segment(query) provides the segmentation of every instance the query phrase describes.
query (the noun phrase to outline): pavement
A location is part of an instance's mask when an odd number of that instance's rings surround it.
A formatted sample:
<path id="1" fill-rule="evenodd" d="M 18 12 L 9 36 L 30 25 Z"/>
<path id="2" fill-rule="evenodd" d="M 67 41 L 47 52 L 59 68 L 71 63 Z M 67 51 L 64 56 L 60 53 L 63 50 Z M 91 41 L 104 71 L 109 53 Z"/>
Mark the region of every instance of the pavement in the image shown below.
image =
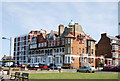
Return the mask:
<path id="1" fill-rule="evenodd" d="M 104 73 L 115 74 L 120 74 L 120 72 L 116 72 L 108 71 L 96 71 L 96 73 Z"/>

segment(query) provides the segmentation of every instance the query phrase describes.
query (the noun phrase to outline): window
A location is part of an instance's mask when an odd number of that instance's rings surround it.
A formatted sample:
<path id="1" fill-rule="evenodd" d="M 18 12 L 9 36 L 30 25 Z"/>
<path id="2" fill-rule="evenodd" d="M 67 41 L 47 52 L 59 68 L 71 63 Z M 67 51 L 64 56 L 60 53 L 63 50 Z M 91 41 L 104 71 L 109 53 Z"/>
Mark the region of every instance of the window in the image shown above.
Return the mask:
<path id="1" fill-rule="evenodd" d="M 20 41 L 24 41 L 24 37 L 20 37 Z"/>
<path id="2" fill-rule="evenodd" d="M 112 40 L 112 43 L 117 43 L 117 41 L 116 40 Z"/>
<path id="3" fill-rule="evenodd" d="M 20 42 L 20 46 L 23 46 L 24 44 L 24 42 Z"/>
<path id="4" fill-rule="evenodd" d="M 71 57 L 69 56 L 65 56 L 65 61 L 64 62 L 68 64 L 71 63 Z"/>
<path id="5" fill-rule="evenodd" d="M 81 55 L 81 48 L 79 48 L 79 51 Z"/>
<path id="6" fill-rule="evenodd" d="M 57 45 L 60 45 L 60 41 L 58 39 Z"/>
<path id="7" fill-rule="evenodd" d="M 18 38 L 16 38 L 16 42 L 18 42 Z"/>
<path id="8" fill-rule="evenodd" d="M 41 38 L 40 36 L 39 40 L 43 40 L 42 36 Z"/>
<path id="9" fill-rule="evenodd" d="M 112 54 L 114 58 L 118 58 L 118 54 L 120 53 L 113 52 Z"/>
<path id="10" fill-rule="evenodd" d="M 94 58 L 91 58 L 91 63 L 95 62 L 94 61 Z"/>
<path id="11" fill-rule="evenodd" d="M 64 45 L 65 41 L 63 39 L 62 41 L 62 45 Z"/>
<path id="12" fill-rule="evenodd" d="M 37 48 L 37 44 L 32 44 L 34 45 L 30 45 L 30 49 L 35 48 Z"/>
<path id="13" fill-rule="evenodd" d="M 56 53 L 56 49 L 54 49 L 55 54 Z"/>
<path id="14" fill-rule="evenodd" d="M 26 36 L 26 40 L 28 40 L 28 36 Z"/>
<path id="15" fill-rule="evenodd" d="M 45 46 L 43 45 L 45 44 L 41 43 L 41 47 Z"/>
<path id="16" fill-rule="evenodd" d="M 94 42 L 92 41 L 91 40 L 91 45 L 94 46 Z"/>
<path id="17" fill-rule="evenodd" d="M 71 50 L 69 46 L 68 49 L 68 53 L 71 53 Z"/>
<path id="18" fill-rule="evenodd" d="M 91 49 L 91 53 L 93 54 L 93 49 Z"/>
<path id="19" fill-rule="evenodd" d="M 51 46 L 53 46 L 53 41 L 51 41 Z"/>
<path id="20" fill-rule="evenodd" d="M 69 37 L 68 39 L 68 44 L 72 43 L 71 42 L 71 39 Z"/>
<path id="21" fill-rule="evenodd" d="M 34 64 L 36 62 L 36 58 L 34 58 Z"/>
<path id="22" fill-rule="evenodd" d="M 112 45 L 112 50 L 118 50 L 119 48 L 119 46 L 117 45 Z"/>
<path id="23" fill-rule="evenodd" d="M 62 52 L 64 52 L 64 48 L 62 48 Z"/>
<path id="24" fill-rule="evenodd" d="M 60 48 L 60 53 L 62 50 L 62 48 Z"/>
<path id="25" fill-rule="evenodd" d="M 88 40 L 88 46 L 92 45 L 91 44 L 90 40 L 89 42 Z"/>
<path id="26" fill-rule="evenodd" d="M 18 45 L 18 43 L 15 43 L 16 48 Z"/>
<path id="27" fill-rule="evenodd" d="M 56 63 L 59 63 L 59 57 L 56 57 Z"/>
<path id="28" fill-rule="evenodd" d="M 26 45 L 28 45 L 28 41 L 26 41 Z"/>
<path id="29" fill-rule="evenodd" d="M 65 61 L 63 62 L 67 63 L 67 56 L 65 56 Z"/>
<path id="30" fill-rule="evenodd" d="M 49 40 L 48 43 L 49 48 L 51 44 Z"/>
<path id="31" fill-rule="evenodd" d="M 38 43 L 38 47 L 40 47 L 40 43 Z"/>
<path id="32" fill-rule="evenodd" d="M 62 57 L 60 57 L 60 63 L 62 63 Z"/>
<path id="33" fill-rule="evenodd" d="M 84 47 L 82 50 L 82 53 L 84 53 Z"/>
<path id="34" fill-rule="evenodd" d="M 36 40 L 35 36 L 32 40 L 32 44 L 35 43 L 36 43 L 37 38 Z"/>
<path id="35" fill-rule="evenodd" d="M 45 41 L 44 44 L 45 48 L 47 44 L 46 43 Z"/>
<path id="36" fill-rule="evenodd" d="M 82 44 L 84 44 L 84 40 L 81 40 Z"/>
<path id="37" fill-rule="evenodd" d="M 65 44 L 69 43 L 66 41 L 68 41 L 66 37 L 65 42 Z"/>
<path id="38" fill-rule="evenodd" d="M 57 54 L 59 51 L 59 49 L 57 49 Z"/>
<path id="39" fill-rule="evenodd" d="M 54 41 L 54 46 L 56 46 L 56 41 Z"/>
<path id="40" fill-rule="evenodd" d="M 70 63 L 70 57 L 68 57 L 68 63 Z"/>
<path id="41" fill-rule="evenodd" d="M 48 57 L 49 64 L 50 63 L 52 63 L 52 57 Z"/>

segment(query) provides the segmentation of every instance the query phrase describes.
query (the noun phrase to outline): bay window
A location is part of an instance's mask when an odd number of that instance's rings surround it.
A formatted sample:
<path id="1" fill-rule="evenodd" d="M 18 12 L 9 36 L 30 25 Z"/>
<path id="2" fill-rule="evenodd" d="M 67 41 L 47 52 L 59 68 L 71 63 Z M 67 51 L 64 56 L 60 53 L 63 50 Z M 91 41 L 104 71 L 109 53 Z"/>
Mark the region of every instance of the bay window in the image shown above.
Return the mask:
<path id="1" fill-rule="evenodd" d="M 64 63 L 70 64 L 71 62 L 71 57 L 69 56 L 65 56 L 64 60 L 65 58 Z"/>

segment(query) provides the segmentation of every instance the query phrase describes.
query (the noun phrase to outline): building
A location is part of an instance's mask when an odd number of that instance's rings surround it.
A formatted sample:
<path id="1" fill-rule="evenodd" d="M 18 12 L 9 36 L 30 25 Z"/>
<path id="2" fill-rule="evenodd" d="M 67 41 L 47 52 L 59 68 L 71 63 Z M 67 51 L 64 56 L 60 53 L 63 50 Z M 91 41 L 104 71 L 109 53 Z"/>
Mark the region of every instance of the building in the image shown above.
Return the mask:
<path id="1" fill-rule="evenodd" d="M 14 56 L 15 64 L 19 65 L 20 64 L 27 64 L 29 60 L 30 59 L 28 55 L 29 49 L 28 50 L 29 46 L 28 48 L 29 44 L 30 43 L 28 43 L 34 35 L 36 35 L 40 32 L 38 31 L 32 31 L 26 35 L 24 35 L 18 36 L 14 38 Z"/>
<path id="2" fill-rule="evenodd" d="M 8 56 L 4 55 L 0 61 L 0 65 L 4 66 L 8 66 L 13 64 L 14 60 L 15 59 L 11 56 Z"/>
<path id="3" fill-rule="evenodd" d="M 64 25 L 59 25 L 58 28 L 58 32 L 56 31 L 51 30 L 50 34 L 49 32 L 48 34 L 45 30 L 41 30 L 39 34 L 35 36 L 35 34 L 31 39 L 31 41 L 29 41 L 29 51 L 28 55 L 31 59 L 30 60 L 30 64 L 44 64 L 51 65 L 49 64 L 62 65 L 60 66 L 67 65 L 72 66 L 76 68 L 83 66 L 87 66 L 90 65 L 95 66 L 95 40 L 85 33 L 82 28 L 78 23 L 74 23 L 72 20 L 68 25 L 66 28 Z"/>
<path id="4" fill-rule="evenodd" d="M 95 63 L 98 63 L 98 61 L 104 61 L 106 65 L 119 65 L 120 64 L 119 60 L 120 62 L 120 35 L 119 35 L 115 37 L 108 35 L 106 34 L 108 33 L 103 33 L 102 35 L 101 33 L 101 38 L 100 39 L 96 45 L 96 57 L 100 59 Z"/>

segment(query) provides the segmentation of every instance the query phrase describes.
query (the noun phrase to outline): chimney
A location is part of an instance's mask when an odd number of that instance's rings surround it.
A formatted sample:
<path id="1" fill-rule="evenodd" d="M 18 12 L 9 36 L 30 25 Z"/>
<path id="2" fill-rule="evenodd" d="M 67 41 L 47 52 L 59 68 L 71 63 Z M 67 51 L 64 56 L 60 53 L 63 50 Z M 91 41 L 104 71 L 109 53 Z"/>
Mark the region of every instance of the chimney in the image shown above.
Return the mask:
<path id="1" fill-rule="evenodd" d="M 117 37 L 119 39 L 120 39 L 120 35 L 116 35 L 118 36 L 114 36 Z"/>
<path id="2" fill-rule="evenodd" d="M 64 25 L 59 25 L 58 28 L 58 35 L 61 36 L 61 35 L 64 31 Z"/>
<path id="3" fill-rule="evenodd" d="M 106 37 L 107 35 L 107 33 L 103 33 L 102 32 L 101 37 Z"/>

